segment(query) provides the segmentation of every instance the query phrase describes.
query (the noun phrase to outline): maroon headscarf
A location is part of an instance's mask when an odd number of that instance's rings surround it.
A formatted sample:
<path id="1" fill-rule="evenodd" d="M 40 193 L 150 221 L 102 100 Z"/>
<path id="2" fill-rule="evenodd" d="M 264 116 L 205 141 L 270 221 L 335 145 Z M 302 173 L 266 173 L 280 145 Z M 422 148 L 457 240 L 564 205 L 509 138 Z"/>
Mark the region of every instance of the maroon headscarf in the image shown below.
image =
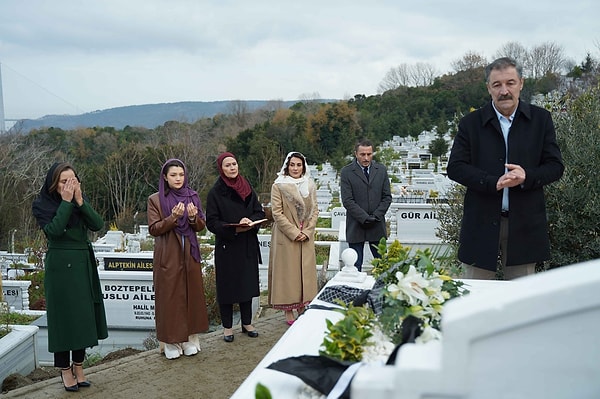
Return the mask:
<path id="1" fill-rule="evenodd" d="M 186 206 L 191 202 L 198 208 L 198 217 L 205 219 L 200 200 L 198 194 L 188 186 L 188 175 L 184 163 L 178 159 L 168 159 L 162 167 L 159 182 L 159 196 L 162 212 L 164 217 L 171 215 L 172 210 L 180 201 Z M 192 256 L 199 264 L 201 260 L 199 246 L 196 233 L 190 226 L 188 220 L 187 207 L 185 207 L 183 216 L 177 219 L 177 226 L 174 230 L 179 234 L 188 238 L 190 242 Z M 176 190 L 169 187 L 165 179 L 168 169 L 173 166 L 178 166 L 183 168 L 185 174 L 183 187 Z"/>
<path id="2" fill-rule="evenodd" d="M 221 178 L 227 186 L 232 188 L 239 195 L 242 200 L 244 200 L 252 193 L 252 189 L 248 181 L 240 174 L 238 168 L 238 175 L 232 179 L 227 177 L 224 173 L 222 167 L 222 163 L 225 157 L 231 157 L 237 160 L 237 158 L 232 153 L 228 152 L 224 152 L 218 156 L 217 161 L 217 167 Z"/>

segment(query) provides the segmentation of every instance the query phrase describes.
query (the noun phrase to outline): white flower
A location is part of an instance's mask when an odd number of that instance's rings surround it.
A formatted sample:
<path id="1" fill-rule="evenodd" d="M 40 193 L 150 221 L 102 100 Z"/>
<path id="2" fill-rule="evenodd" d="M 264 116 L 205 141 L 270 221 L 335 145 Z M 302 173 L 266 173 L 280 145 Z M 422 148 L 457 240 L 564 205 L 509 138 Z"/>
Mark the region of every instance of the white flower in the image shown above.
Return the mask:
<path id="1" fill-rule="evenodd" d="M 411 306 L 416 305 L 418 300 L 422 303 L 428 303 L 428 297 L 424 290 L 429 284 L 426 278 L 420 273 L 416 269 L 412 264 L 405 276 L 402 272 L 396 272 L 397 283 L 388 285 L 387 289 L 394 298 L 406 300 Z"/>
<path id="2" fill-rule="evenodd" d="M 425 343 L 432 340 L 440 340 L 442 336 L 441 332 L 438 330 L 428 325 L 426 325 L 421 334 L 415 340 L 416 343 L 420 344 Z"/>

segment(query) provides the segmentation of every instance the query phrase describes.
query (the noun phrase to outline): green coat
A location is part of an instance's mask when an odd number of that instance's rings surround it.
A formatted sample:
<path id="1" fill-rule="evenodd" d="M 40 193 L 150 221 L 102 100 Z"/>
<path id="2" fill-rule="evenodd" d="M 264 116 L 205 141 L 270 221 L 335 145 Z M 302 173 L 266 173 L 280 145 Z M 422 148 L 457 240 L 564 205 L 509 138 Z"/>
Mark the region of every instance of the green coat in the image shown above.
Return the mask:
<path id="1" fill-rule="evenodd" d="M 83 349 L 97 345 L 99 339 L 105 339 L 108 335 L 105 313 L 97 266 L 92 247 L 87 235 L 87 230 L 97 231 L 103 227 L 103 220 L 86 201 L 80 208 L 83 223 L 67 228 L 67 223 L 76 204 L 70 202 L 62 201 L 52 221 L 42 228 L 48 240 L 48 248 L 45 258 L 45 289 L 48 330 L 48 352 L 58 352 Z"/>

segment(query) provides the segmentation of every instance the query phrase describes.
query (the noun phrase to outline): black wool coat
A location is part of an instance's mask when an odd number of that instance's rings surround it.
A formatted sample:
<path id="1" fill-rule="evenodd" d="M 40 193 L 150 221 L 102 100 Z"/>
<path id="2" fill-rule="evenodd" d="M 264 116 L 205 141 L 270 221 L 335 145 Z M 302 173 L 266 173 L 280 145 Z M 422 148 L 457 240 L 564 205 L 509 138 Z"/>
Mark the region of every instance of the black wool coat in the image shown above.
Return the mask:
<path id="1" fill-rule="evenodd" d="M 554 126 L 549 112 L 542 108 L 520 101 L 508 135 L 508 160 L 502 131 L 496 114 L 490 101 L 487 105 L 463 117 L 459 124 L 458 132 L 453 144 L 447 169 L 448 177 L 466 187 L 458 257 L 461 262 L 489 270 L 496 270 L 502 201 L 502 190 L 496 190 L 496 184 L 500 176 L 505 173 L 505 163 L 519 164 L 525 170 L 526 178 L 523 184 L 509 189 L 509 224 L 507 265 L 518 265 L 547 260 L 550 255 L 550 249 L 544 193 L 544 186 L 560 179 L 564 170 L 560 149 L 557 144 Z"/>
<path id="2" fill-rule="evenodd" d="M 222 304 L 229 304 L 245 302 L 260 295 L 258 265 L 260 261 L 260 250 L 257 235 L 260 224 L 246 232 L 236 233 L 234 227 L 224 225 L 231 223 L 237 223 L 244 217 L 254 220 L 264 219 L 265 214 L 254 189 L 244 202 L 239 195 L 219 178 L 209 192 L 207 197 L 206 216 L 206 225 L 209 231 L 215 234 L 215 251 L 214 258 L 217 292 L 217 301 Z"/>

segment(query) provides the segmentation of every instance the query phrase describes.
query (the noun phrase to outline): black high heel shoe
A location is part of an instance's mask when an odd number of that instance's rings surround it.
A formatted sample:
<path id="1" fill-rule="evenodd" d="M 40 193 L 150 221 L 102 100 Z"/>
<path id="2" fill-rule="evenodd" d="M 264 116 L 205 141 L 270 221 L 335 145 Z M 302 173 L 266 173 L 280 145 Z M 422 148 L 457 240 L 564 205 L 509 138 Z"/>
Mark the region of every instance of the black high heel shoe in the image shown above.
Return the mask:
<path id="1" fill-rule="evenodd" d="M 74 392 L 78 391 L 78 384 L 77 384 L 70 386 L 66 386 L 64 381 L 63 372 L 63 371 L 67 371 L 67 370 L 72 373 L 72 367 L 67 367 L 69 368 L 62 368 L 61 371 L 60 375 L 61 377 L 61 381 L 66 391 L 70 392 Z"/>
<path id="2" fill-rule="evenodd" d="M 258 337 L 259 333 L 255 330 L 249 331 L 251 330 L 247 330 L 242 324 L 242 333 L 246 333 L 249 337 L 254 338 Z"/>
<path id="3" fill-rule="evenodd" d="M 72 367 L 72 371 L 75 376 L 75 377 L 77 380 L 77 386 L 80 387 L 90 387 L 91 385 L 92 384 L 88 381 L 87 380 L 83 381 L 80 382 L 77 378 L 77 377 L 73 369 L 75 367 L 79 367 L 83 368 L 83 367 L 82 363 L 73 363 Z"/>
<path id="4" fill-rule="evenodd" d="M 229 335 L 225 335 L 225 331 L 224 331 L 223 340 L 226 342 L 230 343 L 234 341 L 234 337 L 233 332 Z M 231 331 L 231 328 L 228 328 L 226 329 L 223 330 L 229 330 Z"/>

